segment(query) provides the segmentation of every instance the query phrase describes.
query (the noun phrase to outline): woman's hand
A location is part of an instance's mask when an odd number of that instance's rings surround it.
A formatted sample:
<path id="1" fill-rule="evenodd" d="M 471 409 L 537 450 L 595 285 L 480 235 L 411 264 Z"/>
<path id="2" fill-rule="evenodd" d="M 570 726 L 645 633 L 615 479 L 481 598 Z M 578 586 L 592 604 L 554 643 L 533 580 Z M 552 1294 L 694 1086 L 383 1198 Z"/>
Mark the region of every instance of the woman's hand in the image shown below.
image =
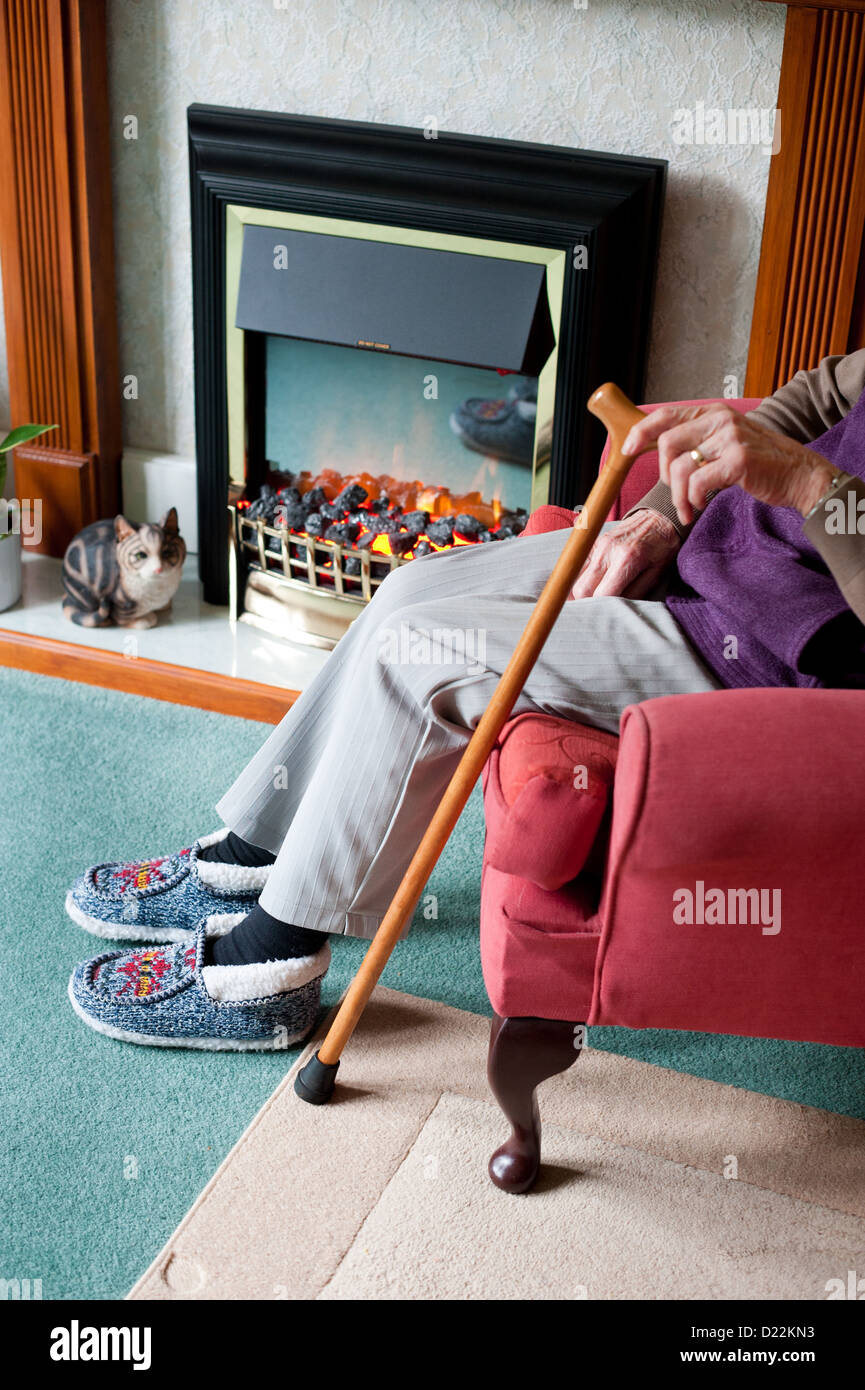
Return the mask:
<path id="1" fill-rule="evenodd" d="M 678 533 L 671 520 L 647 507 L 621 520 L 610 530 L 598 537 L 573 589 L 573 598 L 610 595 L 640 598 L 653 588 L 677 552 L 681 543 Z"/>
<path id="2" fill-rule="evenodd" d="M 705 508 L 708 493 L 736 484 L 759 500 L 770 505 L 796 508 L 804 517 L 828 490 L 837 471 L 824 457 L 726 405 L 716 403 L 703 406 L 685 407 L 667 406 L 654 411 L 630 430 L 622 449 L 627 454 L 642 452 L 658 441 L 661 480 L 670 486 L 677 511 L 683 524 L 690 524 L 695 510 Z M 691 450 L 697 450 L 706 462 L 692 459 Z"/>

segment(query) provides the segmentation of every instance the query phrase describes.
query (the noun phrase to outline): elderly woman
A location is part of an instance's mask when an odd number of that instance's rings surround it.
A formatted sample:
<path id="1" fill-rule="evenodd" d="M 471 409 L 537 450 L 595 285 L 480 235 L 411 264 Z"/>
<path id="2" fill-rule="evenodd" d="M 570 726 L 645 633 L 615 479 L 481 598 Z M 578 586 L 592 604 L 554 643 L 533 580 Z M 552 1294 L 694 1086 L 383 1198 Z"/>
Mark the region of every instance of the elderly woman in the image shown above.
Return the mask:
<path id="1" fill-rule="evenodd" d="M 102 955 L 76 968 L 70 983 L 70 1001 L 86 1023 L 110 1036 L 143 1043 L 218 1049 L 274 1049 L 302 1039 L 314 1022 L 332 933 L 372 937 L 465 744 L 487 702 L 567 535 L 561 531 L 437 553 L 394 571 L 309 686 L 217 806 L 224 828 L 167 857 L 91 868 L 71 888 L 66 906 L 74 922 L 100 937 L 147 943 Z M 624 519 L 599 538 L 515 708 L 565 716 L 615 732 L 625 706 L 652 696 L 748 686 L 862 687 L 865 672 L 865 349 L 802 372 L 746 416 L 722 404 L 657 410 L 634 428 L 625 449 L 635 453 L 658 441 L 661 480 Z"/>

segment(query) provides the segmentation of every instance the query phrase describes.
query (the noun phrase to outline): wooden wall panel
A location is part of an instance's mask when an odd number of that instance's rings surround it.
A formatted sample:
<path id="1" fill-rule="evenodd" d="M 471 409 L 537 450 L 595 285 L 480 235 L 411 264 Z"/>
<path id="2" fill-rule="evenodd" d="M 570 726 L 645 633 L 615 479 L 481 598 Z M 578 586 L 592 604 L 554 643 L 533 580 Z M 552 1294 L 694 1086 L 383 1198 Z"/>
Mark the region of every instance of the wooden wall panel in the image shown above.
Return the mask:
<path id="1" fill-rule="evenodd" d="M 771 165 L 744 394 L 754 396 L 769 394 L 803 367 L 812 367 L 826 354 L 847 352 L 865 345 L 865 283 L 862 270 L 865 215 L 865 17 L 862 5 L 832 8 L 791 6 L 787 16 L 778 103 L 781 113 L 781 146 Z"/>
<path id="2" fill-rule="evenodd" d="M 58 430 L 16 453 L 16 492 L 22 497 L 43 499 L 43 538 L 39 548 L 60 555 L 74 532 L 96 516 L 113 514 L 119 507 L 120 412 L 111 201 L 104 0 L 2 0 L 0 7 L 0 232 L 12 424 L 34 421 L 58 424 Z"/>

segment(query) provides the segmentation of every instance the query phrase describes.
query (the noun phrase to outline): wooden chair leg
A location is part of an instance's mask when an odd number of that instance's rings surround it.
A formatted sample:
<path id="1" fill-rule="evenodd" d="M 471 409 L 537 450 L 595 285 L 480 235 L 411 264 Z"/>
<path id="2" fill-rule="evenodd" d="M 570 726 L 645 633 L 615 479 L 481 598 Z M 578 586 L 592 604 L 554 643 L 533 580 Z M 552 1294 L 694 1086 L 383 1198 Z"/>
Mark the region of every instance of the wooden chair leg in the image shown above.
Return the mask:
<path id="1" fill-rule="evenodd" d="M 524 1193 L 534 1185 L 539 1171 L 541 1126 L 535 1090 L 542 1081 L 570 1067 L 576 1060 L 581 1049 L 582 1025 L 571 1022 L 530 1017 L 503 1017 L 493 1014 L 488 1057 L 488 1079 L 492 1090 L 512 1128 L 511 1136 L 492 1156 L 489 1163 L 489 1174 L 494 1184 L 506 1192 Z"/>

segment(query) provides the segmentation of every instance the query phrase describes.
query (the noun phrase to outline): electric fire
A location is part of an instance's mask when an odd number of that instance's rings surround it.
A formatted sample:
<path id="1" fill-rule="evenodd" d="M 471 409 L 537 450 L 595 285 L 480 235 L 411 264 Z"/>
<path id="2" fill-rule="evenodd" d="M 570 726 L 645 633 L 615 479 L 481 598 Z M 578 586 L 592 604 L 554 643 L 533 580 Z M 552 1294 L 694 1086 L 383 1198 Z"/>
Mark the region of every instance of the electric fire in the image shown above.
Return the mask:
<path id="1" fill-rule="evenodd" d="M 360 480 L 368 499 L 312 536 L 304 525 L 273 525 L 248 515 L 263 484 L 312 492 L 296 480 L 269 483 L 267 458 L 293 469 L 383 472 L 445 483 L 457 494 L 479 486 L 485 499 L 493 490 L 443 454 L 437 424 L 417 432 L 406 404 L 413 394 L 431 418 L 434 398 L 420 395 L 419 381 L 435 374 L 443 422 L 466 399 L 499 396 L 483 375 L 504 370 L 536 379 L 538 387 L 534 458 L 525 489 L 502 476 L 499 496 L 509 507 L 581 502 L 593 481 L 602 433 L 581 406 L 597 380 L 614 379 L 635 399 L 643 399 L 646 343 L 666 172 L 664 161 L 442 132 L 432 144 L 417 129 L 197 105 L 189 109 L 200 567 L 207 602 L 224 604 L 231 584 L 233 617 L 253 619 L 250 605 L 268 607 L 275 630 L 295 631 L 298 603 L 312 634 L 316 598 L 322 613 L 363 602 L 387 569 L 437 545 L 434 532 L 402 522 L 392 508 L 452 517 L 454 544 L 490 544 L 480 533 L 503 537 L 502 523 L 460 498 L 439 507 Z M 230 556 L 223 542 L 227 483 L 233 508 Z M 370 541 L 368 514 L 399 525 Z M 354 538 L 324 539 L 333 524 L 360 527 Z M 464 514 L 481 523 L 477 535 L 456 523 Z M 309 382 L 318 383 L 317 401 L 303 395 Z M 390 505 L 373 511 L 383 489 Z M 325 498 L 333 506 L 344 482 Z"/>
<path id="2" fill-rule="evenodd" d="M 387 475 L 358 474 L 348 478 L 327 469 L 313 478 L 309 473 L 288 476 L 281 486 L 264 485 L 257 501 L 239 500 L 238 506 L 248 520 L 261 520 L 266 524 L 363 550 L 368 548 L 373 554 L 409 559 L 462 544 L 483 543 L 510 538 L 521 533 L 527 519 L 525 510 L 503 511 L 497 498 L 486 504 L 477 492 L 454 496 L 447 488 L 397 480 Z"/>
<path id="3" fill-rule="evenodd" d="M 198 106 L 190 109 L 200 565 L 206 601 L 224 603 L 225 551 L 219 513 L 228 499 L 231 518 L 228 582 L 231 619 L 326 649 L 334 646 L 394 568 L 454 547 L 499 544 L 523 531 L 529 510 L 547 503 L 571 506 L 588 492 L 601 440 L 580 405 L 596 380 L 614 379 L 640 399 L 665 171 L 662 161 L 442 133 L 433 152 L 411 129 Z"/>
<path id="4" fill-rule="evenodd" d="M 447 488 L 362 472 L 348 477 L 329 469 L 317 474 L 272 474 L 256 499 L 240 498 L 232 506 L 235 570 L 244 552 L 247 563 L 245 620 L 272 631 L 275 602 L 286 601 L 285 586 L 292 588 L 296 608 L 299 588 L 315 589 L 317 596 L 349 602 L 355 611 L 341 611 L 330 633 L 295 625 L 294 636 L 329 647 L 394 567 L 430 553 L 466 545 L 498 543 L 518 535 L 528 521 L 525 509 L 505 510 L 497 499 L 486 503 L 478 492 L 454 495 Z M 284 617 L 278 628 L 284 632 Z"/>

